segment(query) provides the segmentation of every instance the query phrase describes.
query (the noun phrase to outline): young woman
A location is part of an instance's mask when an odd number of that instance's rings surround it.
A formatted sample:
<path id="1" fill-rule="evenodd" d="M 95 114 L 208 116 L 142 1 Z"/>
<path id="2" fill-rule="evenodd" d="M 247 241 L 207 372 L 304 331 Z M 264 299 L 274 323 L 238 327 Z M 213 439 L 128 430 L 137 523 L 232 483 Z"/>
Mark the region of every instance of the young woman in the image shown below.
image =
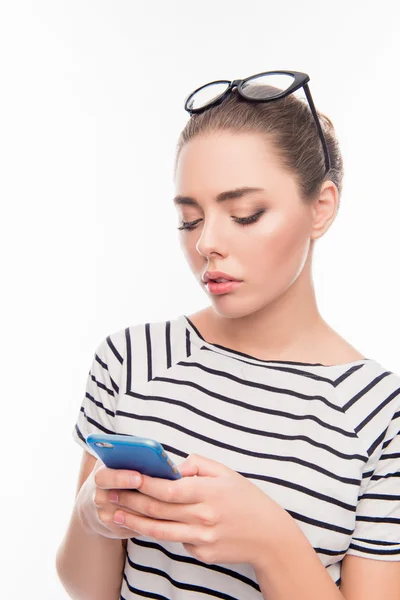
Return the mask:
<path id="1" fill-rule="evenodd" d="M 246 600 L 399 600 L 400 592 L 400 377 L 353 347 L 326 323 L 318 310 L 312 278 L 313 244 L 329 229 L 337 213 L 342 188 L 343 164 L 333 125 L 327 117 L 315 110 L 305 73 L 274 72 L 236 81 L 207 84 L 188 97 L 185 108 L 192 114 L 178 143 L 175 174 L 180 241 L 193 273 L 211 303 L 198 313 L 165 321 L 135 325 L 109 335 L 96 349 L 73 436 L 84 450 L 75 505 L 66 535 L 57 554 L 57 569 L 64 586 L 73 598 L 104 600 L 144 598 L 185 599 L 216 598 Z M 106 468 L 85 443 L 88 433 L 100 431 L 148 437 L 160 441 L 184 476 L 176 482 Z M 303 86 L 308 104 L 291 93 Z"/>

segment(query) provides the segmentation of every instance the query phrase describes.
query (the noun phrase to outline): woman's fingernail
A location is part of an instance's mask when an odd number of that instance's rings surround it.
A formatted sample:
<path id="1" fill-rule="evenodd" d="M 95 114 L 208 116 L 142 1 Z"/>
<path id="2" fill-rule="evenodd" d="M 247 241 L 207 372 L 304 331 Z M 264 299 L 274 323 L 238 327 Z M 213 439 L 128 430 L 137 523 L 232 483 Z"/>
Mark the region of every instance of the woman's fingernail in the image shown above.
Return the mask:
<path id="1" fill-rule="evenodd" d="M 134 475 L 132 476 L 131 477 L 131 484 L 133 487 L 137 487 L 140 485 L 141 481 L 141 476 L 139 475 Z"/>
<path id="2" fill-rule="evenodd" d="M 109 501 L 112 503 L 118 503 L 118 496 L 117 492 L 113 491 L 112 490 L 109 494 Z"/>
<path id="3" fill-rule="evenodd" d="M 113 518 L 114 522 L 120 524 L 124 523 L 124 515 L 121 513 L 116 513 Z"/>

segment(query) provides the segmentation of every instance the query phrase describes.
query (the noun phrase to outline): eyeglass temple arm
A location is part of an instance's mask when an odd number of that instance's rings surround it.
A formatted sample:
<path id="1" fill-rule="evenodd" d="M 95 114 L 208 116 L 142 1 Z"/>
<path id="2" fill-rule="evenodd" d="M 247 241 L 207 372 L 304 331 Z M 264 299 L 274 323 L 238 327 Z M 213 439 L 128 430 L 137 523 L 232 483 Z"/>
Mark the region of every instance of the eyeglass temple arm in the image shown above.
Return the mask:
<path id="1" fill-rule="evenodd" d="M 331 165 L 330 158 L 326 141 L 320 122 L 309 88 L 306 82 L 303 87 L 313 115 L 317 128 L 319 135 L 321 139 L 324 151 L 326 168 L 326 172 L 330 171 Z"/>

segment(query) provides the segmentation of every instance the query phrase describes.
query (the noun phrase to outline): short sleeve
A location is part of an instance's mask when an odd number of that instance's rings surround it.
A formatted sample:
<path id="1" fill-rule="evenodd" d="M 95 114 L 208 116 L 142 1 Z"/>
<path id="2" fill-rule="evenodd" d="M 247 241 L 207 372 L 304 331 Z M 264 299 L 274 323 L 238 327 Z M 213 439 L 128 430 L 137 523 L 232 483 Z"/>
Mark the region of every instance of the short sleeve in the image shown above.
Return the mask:
<path id="1" fill-rule="evenodd" d="M 347 554 L 373 559 L 389 561 L 400 561 L 400 423 L 400 409 L 394 415 L 384 435 L 381 454 L 368 484 L 357 505 L 355 530 Z"/>
<path id="2" fill-rule="evenodd" d="M 87 436 L 91 433 L 116 433 L 115 426 L 115 417 L 120 387 L 122 383 L 122 374 L 124 361 L 121 349 L 123 338 L 120 331 L 107 337 L 99 344 L 94 353 L 91 366 L 87 377 L 85 393 L 80 408 L 77 419 L 72 432 L 73 437 L 80 446 L 95 457 L 97 456 L 86 442 Z"/>

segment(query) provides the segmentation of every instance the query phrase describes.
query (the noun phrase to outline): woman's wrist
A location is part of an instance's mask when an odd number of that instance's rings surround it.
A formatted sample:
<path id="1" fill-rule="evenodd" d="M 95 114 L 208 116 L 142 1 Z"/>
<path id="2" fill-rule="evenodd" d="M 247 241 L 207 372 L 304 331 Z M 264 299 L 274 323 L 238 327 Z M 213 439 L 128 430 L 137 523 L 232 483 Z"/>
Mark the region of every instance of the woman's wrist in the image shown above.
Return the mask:
<path id="1" fill-rule="evenodd" d="M 264 572 L 268 565 L 271 564 L 270 557 L 276 554 L 277 549 L 283 545 L 290 544 L 290 539 L 294 532 L 293 528 L 298 526 L 289 513 L 279 504 L 273 501 L 273 506 L 268 509 L 267 516 L 269 517 L 260 524 L 258 539 L 256 545 L 258 551 L 251 564 L 255 572 L 261 570 Z"/>

